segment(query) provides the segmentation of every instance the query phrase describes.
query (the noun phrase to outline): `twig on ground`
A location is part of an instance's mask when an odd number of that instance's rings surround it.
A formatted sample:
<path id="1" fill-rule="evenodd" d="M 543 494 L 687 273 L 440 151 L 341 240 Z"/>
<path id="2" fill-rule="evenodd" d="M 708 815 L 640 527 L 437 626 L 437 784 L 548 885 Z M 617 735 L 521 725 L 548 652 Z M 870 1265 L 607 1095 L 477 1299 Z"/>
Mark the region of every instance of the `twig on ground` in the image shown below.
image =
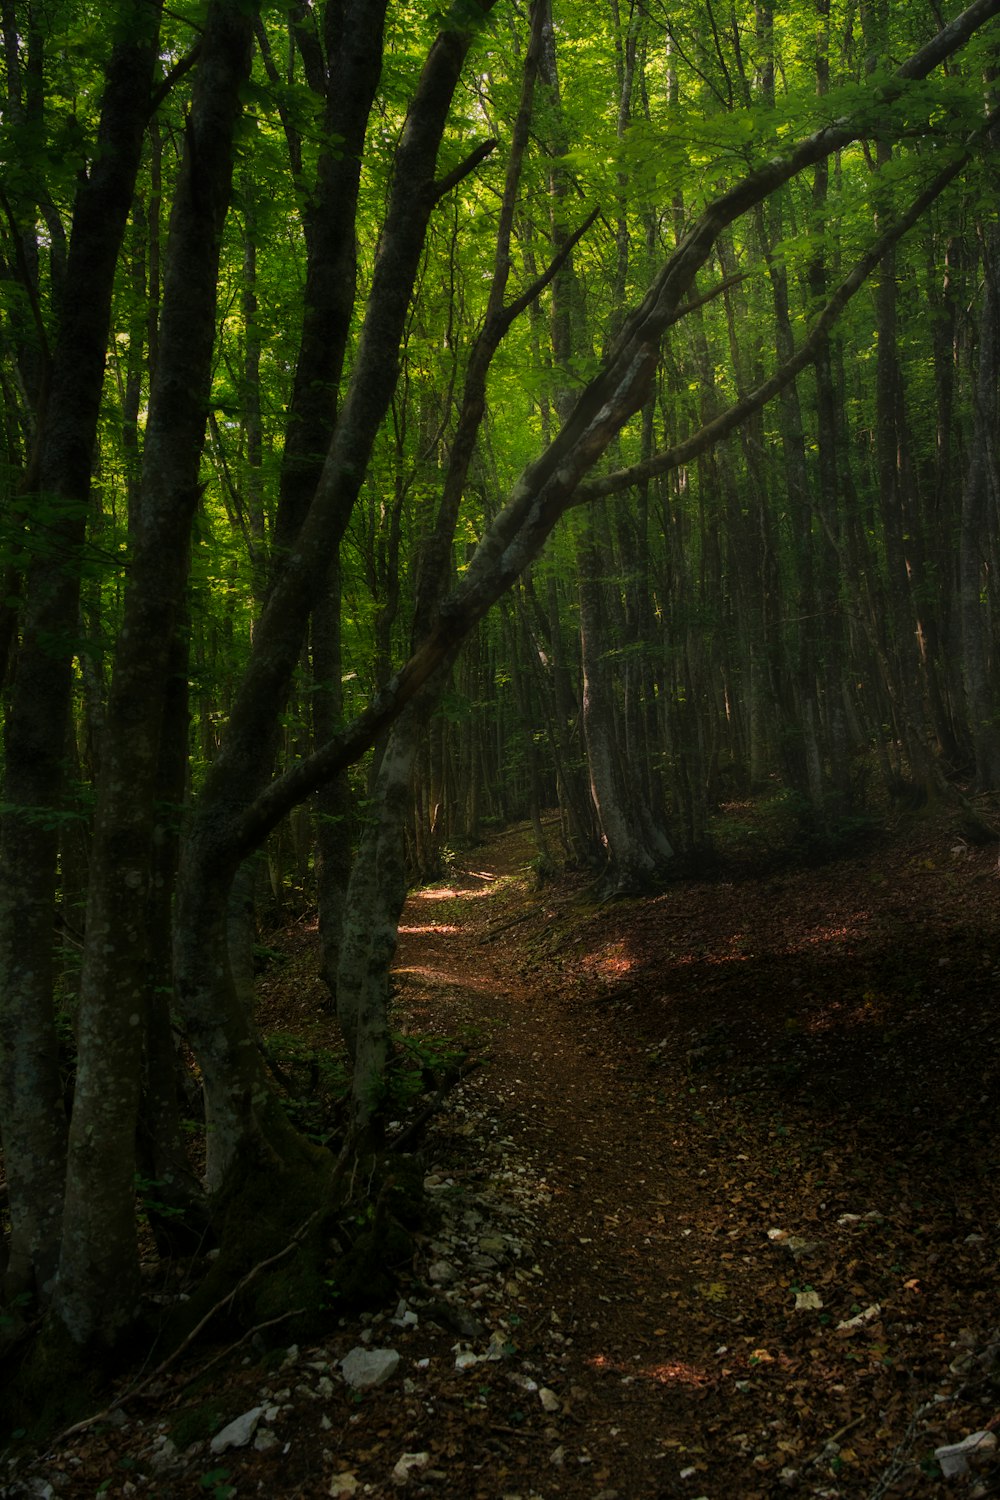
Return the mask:
<path id="1" fill-rule="evenodd" d="M 167 1357 L 147 1375 L 100 1411 L 72 1425 L 51 1439 L 50 1448 L 54 1449 L 68 1438 L 88 1429 L 128 1403 L 167 1371 L 193 1343 L 217 1312 L 229 1305 L 242 1290 L 262 1272 L 286 1257 L 298 1246 L 308 1230 L 319 1216 L 320 1210 L 315 1210 L 303 1223 L 288 1242 L 280 1251 L 255 1265 L 227 1294 L 212 1306 L 195 1327 Z"/>
<path id="2" fill-rule="evenodd" d="M 866 1414 L 862 1414 L 845 1424 L 839 1429 L 824 1440 L 823 1445 L 807 1458 L 802 1465 L 803 1470 L 821 1461 L 830 1444 L 839 1442 L 841 1438 L 858 1426 L 865 1420 Z"/>
<path id="3" fill-rule="evenodd" d="M 228 1357 L 247 1341 L 259 1333 L 295 1317 L 304 1315 L 307 1309 L 298 1307 L 248 1329 L 239 1339 L 213 1356 L 181 1381 L 176 1389 L 182 1390 L 195 1380 L 203 1376 L 208 1370 Z"/>

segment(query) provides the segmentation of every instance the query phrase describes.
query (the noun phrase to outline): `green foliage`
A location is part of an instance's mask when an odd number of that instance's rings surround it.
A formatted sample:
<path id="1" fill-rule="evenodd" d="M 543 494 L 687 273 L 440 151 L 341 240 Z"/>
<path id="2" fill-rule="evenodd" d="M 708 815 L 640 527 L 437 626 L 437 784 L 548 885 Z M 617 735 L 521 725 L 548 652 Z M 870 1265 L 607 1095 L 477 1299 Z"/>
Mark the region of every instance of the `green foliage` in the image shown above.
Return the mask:
<path id="1" fill-rule="evenodd" d="M 266 1044 L 267 1052 L 274 1064 L 278 1079 L 285 1090 L 284 1106 L 290 1118 L 309 1138 L 321 1143 L 329 1139 L 334 1132 L 349 1088 L 349 1075 L 343 1054 L 324 1047 L 317 1047 L 293 1033 L 279 1031 L 269 1034 Z"/>
<path id="2" fill-rule="evenodd" d="M 417 1036 L 393 1034 L 394 1053 L 388 1073 L 388 1097 L 393 1107 L 404 1108 L 426 1091 L 435 1089 L 457 1073 L 468 1056 L 464 1047 L 452 1039 L 428 1034 Z"/>
<path id="3" fill-rule="evenodd" d="M 215 1468 L 205 1472 L 200 1476 L 198 1481 L 200 1488 L 210 1494 L 212 1500 L 229 1500 L 237 1494 L 236 1486 L 228 1482 L 230 1478 L 230 1471 L 224 1468 Z"/>

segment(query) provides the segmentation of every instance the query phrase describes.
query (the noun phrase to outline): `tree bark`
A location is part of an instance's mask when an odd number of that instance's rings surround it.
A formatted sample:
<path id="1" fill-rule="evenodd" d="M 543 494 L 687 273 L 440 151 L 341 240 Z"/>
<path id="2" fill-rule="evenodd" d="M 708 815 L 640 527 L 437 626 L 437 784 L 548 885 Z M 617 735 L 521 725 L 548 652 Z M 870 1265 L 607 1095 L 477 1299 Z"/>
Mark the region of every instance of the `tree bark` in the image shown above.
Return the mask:
<path id="1" fill-rule="evenodd" d="M 236 1016 L 226 976 L 217 974 L 211 945 L 221 929 L 229 884 L 242 853 L 232 841 L 232 813 L 251 806 L 271 772 L 278 723 L 301 652 L 309 617 L 327 583 L 330 553 L 337 550 L 366 473 L 376 435 L 388 407 L 396 381 L 401 341 L 430 214 L 455 177 L 435 181 L 437 155 L 450 103 L 474 34 L 472 23 L 489 12 L 495 0 L 474 0 L 473 6 L 457 6 L 430 51 L 413 98 L 396 155 L 390 199 L 351 379 L 309 508 L 275 581 L 255 636 L 250 662 L 233 706 L 224 743 L 210 769 L 185 842 L 176 921 L 178 1002 L 203 1072 L 210 1125 L 207 1178 L 211 1188 L 220 1186 L 242 1143 L 260 1138 L 269 1092 L 262 1071 L 249 1054 L 243 1024 Z"/>
<path id="2" fill-rule="evenodd" d="M 251 58 L 253 11 L 239 0 L 214 0 L 205 23 L 181 170 L 170 224 L 156 385 L 151 394 L 143 463 L 141 509 L 135 526 L 122 628 L 116 646 L 95 819 L 79 1022 L 77 1079 L 70 1133 L 62 1248 L 53 1312 L 77 1345 L 114 1344 L 135 1319 L 139 1284 L 134 1202 L 135 1138 L 149 945 L 145 929 L 163 720 L 173 641 L 187 586 L 191 527 L 196 507 L 215 335 L 216 291 L 222 232 L 232 184 L 235 131 Z"/>
<path id="3" fill-rule="evenodd" d="M 974 752 L 976 789 L 982 791 L 1000 789 L 1000 723 L 988 610 L 983 608 L 985 551 L 984 539 L 1000 513 L 998 506 L 997 394 L 1000 383 L 1000 238 L 994 225 L 981 231 L 984 266 L 982 304 L 979 325 L 979 359 L 974 398 L 973 428 L 962 496 L 960 546 L 959 550 L 962 675 L 969 730 Z"/>
<path id="4" fill-rule="evenodd" d="M 47 402 L 39 440 L 38 484 L 46 512 L 45 529 L 26 577 L 23 634 L 6 722 L 5 813 L 0 834 L 0 1103 L 12 1220 L 8 1288 L 49 1294 L 59 1254 L 66 1130 L 59 1074 L 52 997 L 52 958 L 57 820 L 63 797 L 63 759 L 79 613 L 80 569 L 116 266 L 133 197 L 157 54 L 159 4 L 123 3 L 114 12 L 115 41 L 108 66 L 94 157 L 88 176 L 78 188 Z"/>

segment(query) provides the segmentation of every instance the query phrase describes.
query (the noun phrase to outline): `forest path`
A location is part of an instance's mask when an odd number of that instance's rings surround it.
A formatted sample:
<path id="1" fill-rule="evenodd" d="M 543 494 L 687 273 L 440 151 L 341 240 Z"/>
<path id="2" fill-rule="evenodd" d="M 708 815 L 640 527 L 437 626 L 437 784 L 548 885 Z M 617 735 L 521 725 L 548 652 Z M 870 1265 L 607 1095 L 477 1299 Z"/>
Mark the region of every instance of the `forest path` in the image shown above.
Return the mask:
<path id="1" fill-rule="evenodd" d="M 543 1191 L 547 1208 L 534 1254 L 541 1268 L 538 1315 L 530 1326 L 525 1353 L 536 1353 L 540 1382 L 557 1386 L 558 1412 L 552 1412 L 543 1447 L 531 1439 L 520 1466 L 533 1481 L 526 1494 L 594 1497 L 700 1494 L 693 1475 L 705 1469 L 698 1437 L 690 1424 L 690 1396 L 703 1401 L 710 1379 L 704 1328 L 692 1333 L 673 1313 L 674 1289 L 702 1275 L 700 1237 L 684 1226 L 683 1206 L 697 1191 L 661 1091 L 647 1101 L 634 1081 L 644 1062 L 641 1048 L 624 1040 L 612 1018 L 584 999 L 568 1010 L 564 995 L 533 969 L 535 948 L 545 949 L 580 897 L 532 891 L 526 871 L 533 851 L 523 828 L 490 846 L 484 869 L 464 873 L 452 884 L 424 889 L 411 898 L 402 926 L 396 973 L 413 1020 L 454 1034 L 478 1025 L 488 1037 L 487 1066 L 465 1089 L 482 1100 L 498 1134 L 512 1143 L 511 1156 Z M 475 1494 L 521 1493 L 508 1484 L 506 1489 L 476 1489 Z"/>
<path id="2" fill-rule="evenodd" d="M 979 1354 L 996 1336 L 989 1288 L 997 1259 L 997 1020 L 993 1000 L 1000 964 L 993 853 L 956 845 L 945 827 L 922 827 L 902 846 L 775 878 L 677 884 L 656 900 L 595 905 L 580 880 L 532 890 L 530 831 L 522 826 L 491 842 L 453 882 L 414 893 L 403 920 L 397 970 L 401 1005 L 415 1027 L 455 1034 L 478 1028 L 488 1041 L 486 1065 L 462 1090 L 479 1139 L 490 1125 L 509 1175 L 532 1178 L 540 1194 L 533 1307 L 513 1335 L 520 1365 L 559 1400 L 543 1428 L 497 1430 L 467 1479 L 469 1496 L 644 1500 L 655 1497 L 876 1496 L 944 1493 L 932 1449 L 987 1424 L 999 1403 L 980 1366 L 962 1376 L 962 1343 Z"/>
<path id="3" fill-rule="evenodd" d="M 936 1446 L 1000 1427 L 1000 1338 L 995 1301 L 1000 1252 L 1000 1011 L 1000 911 L 996 847 L 966 847 L 941 816 L 917 821 L 888 840 L 816 868 L 734 863 L 725 879 L 675 882 L 651 899 L 595 903 L 582 876 L 534 887 L 530 829 L 513 828 L 457 862 L 450 880 L 411 893 L 401 922 L 394 1015 L 402 1043 L 435 1066 L 457 1042 L 482 1062 L 449 1096 L 420 1143 L 428 1216 L 404 1246 L 394 1297 L 332 1326 L 325 1311 L 292 1348 L 192 1350 L 191 1364 L 56 1450 L 0 1473 L 0 1496 L 119 1497 L 417 1500 L 766 1500 L 786 1494 L 844 1500 L 956 1496 L 933 1459 Z M 276 933 L 259 989 L 259 1025 L 279 1056 L 338 1075 L 335 1030 L 318 976 L 316 929 L 303 922 Z M 364 1346 L 393 1352 L 387 1382 L 356 1391 L 343 1378 L 343 1359 Z M 960 1494 L 1000 1494 L 994 1449 Z M 242 1415 L 250 1422 L 235 1446 L 221 1440 Z M 149 1263 L 151 1288 L 172 1270 Z"/>

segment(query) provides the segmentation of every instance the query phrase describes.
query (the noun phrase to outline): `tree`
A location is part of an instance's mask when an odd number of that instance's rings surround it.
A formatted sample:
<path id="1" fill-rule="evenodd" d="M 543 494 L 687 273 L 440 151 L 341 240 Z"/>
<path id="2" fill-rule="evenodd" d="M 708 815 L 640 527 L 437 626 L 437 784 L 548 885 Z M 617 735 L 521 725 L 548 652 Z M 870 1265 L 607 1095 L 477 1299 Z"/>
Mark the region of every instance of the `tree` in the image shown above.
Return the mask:
<path id="1" fill-rule="evenodd" d="M 181 832 L 173 913 L 173 1012 L 197 1060 L 205 1101 L 208 1194 L 224 1246 L 216 1280 L 238 1276 L 248 1217 L 273 1249 L 287 1242 L 289 1217 L 311 1226 L 334 1191 L 335 1162 L 293 1130 L 272 1091 L 228 954 L 231 895 L 239 871 L 288 815 L 379 745 L 371 808 L 351 877 L 337 973 L 338 1004 L 355 1051 L 353 1152 L 371 1150 L 386 1054 L 386 979 L 405 882 L 403 835 L 407 790 L 423 732 L 462 644 L 522 577 L 536 644 L 564 633 L 557 587 L 547 608 L 532 607 L 530 571 L 559 521 L 573 508 L 654 485 L 708 453 L 824 357 L 833 325 L 860 286 L 972 160 L 984 136 L 961 88 L 941 97 L 923 80 L 981 33 L 1000 0 L 978 0 L 891 73 L 874 72 L 863 88 L 788 100 L 788 120 L 806 127 L 790 146 L 780 117 L 735 108 L 740 74 L 719 38 L 691 72 L 723 100 L 708 187 L 691 184 L 687 227 L 658 246 L 651 213 L 663 183 L 639 179 L 640 255 L 631 253 L 624 170 L 643 133 L 622 127 L 624 90 L 656 71 L 637 64 L 641 28 L 622 25 L 621 86 L 607 111 L 617 154 L 610 280 L 602 279 L 601 240 L 584 205 L 539 271 L 527 222 L 548 192 L 549 164 L 532 154 L 529 125 L 545 6 L 537 3 L 515 68 L 488 28 L 512 19 L 494 0 L 455 0 L 433 37 L 408 6 L 291 6 L 287 29 L 242 0 L 212 0 L 196 38 L 158 40 L 147 8 L 118 7 L 95 145 L 82 144 L 85 174 L 75 192 L 62 299 L 43 307 L 30 259 L 8 258 L 53 350 L 47 400 L 38 410 L 39 460 L 13 515 L 28 523 L 17 663 L 5 716 L 7 754 L 0 950 L 4 978 L 2 1116 L 12 1211 L 11 1290 L 33 1285 L 55 1330 L 81 1349 L 116 1341 L 136 1315 L 135 1139 L 144 1046 L 162 1083 L 164 890 L 173 888 L 170 827 L 185 754 L 188 614 L 205 608 L 199 569 L 213 537 L 217 576 L 244 567 L 245 657 L 220 709 L 207 689 Z M 69 1150 L 63 1146 L 52 962 L 59 824 L 67 810 L 64 747 L 70 730 L 81 577 L 88 562 L 91 470 L 115 450 L 98 439 L 102 373 L 116 306 L 141 281 L 122 253 L 147 121 L 159 109 L 180 147 L 176 169 L 150 137 L 145 277 L 155 318 L 128 317 L 129 341 L 148 345 L 138 482 L 132 467 L 126 568 L 106 582 L 113 665 L 96 776 Z M 927 137 L 942 110 L 955 127 L 925 155 L 830 283 L 807 245 L 808 332 L 791 345 L 780 296 L 774 303 L 779 363 L 768 373 L 742 356 L 683 436 L 656 446 L 656 410 L 681 411 L 692 383 L 667 379 L 688 357 L 667 330 L 693 328 L 694 366 L 713 378 L 738 282 L 744 218 L 871 132 Z M 559 312 L 571 256 L 607 314 L 603 356 L 554 341 L 547 399 L 531 405 L 503 362 L 546 356 L 539 300 Z M 353 544 L 367 505 L 391 495 L 388 558 L 409 571 L 382 632 L 336 600 L 360 588 Z M 797 704 L 815 702 L 817 754 L 839 755 L 837 658 L 794 654 L 788 631 L 766 695 L 797 660 Z M 720 667 L 735 704 L 744 669 L 724 631 L 736 608 L 723 599 L 713 652 L 678 654 L 675 689 L 717 704 Z M 339 658 L 358 643 L 408 654 L 366 705 L 353 701 Z M 252 255 L 255 166 L 273 173 L 271 213 L 294 247 L 278 269 Z M 708 512 L 680 541 L 699 537 L 702 604 L 718 586 L 733 596 L 744 557 L 718 548 Z M 610 532 L 594 522 L 584 553 L 580 674 L 601 671 L 588 634 L 600 611 L 594 550 Z M 498 448 L 491 388 L 526 415 L 493 471 L 510 489 L 502 506 L 479 480 Z M 299 695 L 314 697 L 315 746 L 285 761 L 280 750 Z M 418 310 L 430 306 L 441 271 L 449 358 L 422 350 Z M 325 866 L 341 870 L 342 798 L 322 804 Z M 515 99 L 504 162 L 485 127 L 503 89 Z M 731 547 L 740 535 L 739 475 L 731 456 L 713 467 L 732 503 Z M 152 204 L 161 190 L 172 202 L 161 288 Z M 661 720 L 674 748 L 709 721 L 670 709 Z M 400 469 L 418 472 L 435 504 L 420 515 Z M 294 269 L 302 284 L 291 338 L 283 289 Z M 493 189 L 496 208 L 481 239 L 471 207 Z M 719 751 L 699 746 L 688 781 L 704 780 Z M 828 475 L 817 511 L 838 544 Z M 213 499 L 206 453 L 223 476 L 229 511 Z M 230 526 L 250 543 L 227 557 L 217 535 Z M 22 43 L 13 30 L 7 41 L 8 91 Z M 648 270 L 648 284 L 627 316 L 620 302 Z M 761 489 L 752 514 L 780 534 Z M 423 388 L 422 360 L 442 378 L 433 398 Z M 235 175 L 243 238 L 227 212 Z M 462 232 L 437 233 L 447 203 Z M 230 605 L 215 634 L 242 629 Z M 834 463 L 827 416 L 821 461 Z M 268 297 L 277 326 L 261 339 Z M 779 250 L 755 222 L 763 254 Z M 312 679 L 301 669 L 311 631 Z M 612 734 L 635 721 L 610 713 Z M 790 547 L 776 567 L 794 573 Z M 801 597 L 829 597 L 828 582 Z"/>

